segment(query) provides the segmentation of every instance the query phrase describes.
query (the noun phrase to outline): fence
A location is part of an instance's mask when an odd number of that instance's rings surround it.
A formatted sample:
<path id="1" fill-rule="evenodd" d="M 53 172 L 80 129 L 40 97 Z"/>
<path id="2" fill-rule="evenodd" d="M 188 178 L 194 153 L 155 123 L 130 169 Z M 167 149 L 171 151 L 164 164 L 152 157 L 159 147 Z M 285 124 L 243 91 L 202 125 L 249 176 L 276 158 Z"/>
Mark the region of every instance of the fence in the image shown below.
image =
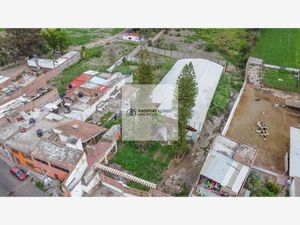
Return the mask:
<path id="1" fill-rule="evenodd" d="M 114 190 L 122 193 L 125 195 L 129 195 L 145 197 L 169 197 L 171 196 L 160 191 L 152 189 L 151 188 L 149 192 L 141 190 L 140 190 L 126 186 L 123 184 L 110 177 L 107 176 L 102 173 L 101 172 L 100 179 L 102 184 Z"/>
<path id="2" fill-rule="evenodd" d="M 226 69 L 227 63 L 224 59 L 219 58 L 210 56 L 205 54 L 195 53 L 197 54 L 192 53 L 188 53 L 182 52 L 175 50 L 167 50 L 154 47 L 147 46 L 147 50 L 152 53 L 155 54 L 165 56 L 176 59 L 191 58 L 201 58 L 209 60 L 221 65 L 222 66 Z"/>

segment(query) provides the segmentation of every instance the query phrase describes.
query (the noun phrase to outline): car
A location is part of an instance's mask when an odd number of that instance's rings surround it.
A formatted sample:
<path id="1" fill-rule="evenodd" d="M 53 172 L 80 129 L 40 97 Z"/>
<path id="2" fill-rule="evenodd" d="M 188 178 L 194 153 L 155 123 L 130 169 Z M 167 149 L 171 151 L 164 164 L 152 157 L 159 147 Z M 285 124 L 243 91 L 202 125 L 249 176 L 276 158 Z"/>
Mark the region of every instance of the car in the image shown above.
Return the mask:
<path id="1" fill-rule="evenodd" d="M 28 175 L 27 172 L 23 171 L 23 170 L 16 166 L 15 166 L 11 168 L 10 171 L 10 172 L 20 180 L 22 181 L 26 179 Z"/>

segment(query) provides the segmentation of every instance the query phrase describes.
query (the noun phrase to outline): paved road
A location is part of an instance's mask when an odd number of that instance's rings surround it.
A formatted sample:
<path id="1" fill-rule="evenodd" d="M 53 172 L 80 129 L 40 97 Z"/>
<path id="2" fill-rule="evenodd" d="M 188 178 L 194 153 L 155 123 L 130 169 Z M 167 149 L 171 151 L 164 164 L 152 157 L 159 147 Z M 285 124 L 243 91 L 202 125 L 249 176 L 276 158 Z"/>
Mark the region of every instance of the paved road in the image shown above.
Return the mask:
<path id="1" fill-rule="evenodd" d="M 0 196 L 28 196 L 26 197 L 46 196 L 44 192 L 43 192 L 32 184 L 28 179 L 24 181 L 20 181 L 10 173 L 9 169 L 10 169 L 8 165 L 0 159 Z"/>

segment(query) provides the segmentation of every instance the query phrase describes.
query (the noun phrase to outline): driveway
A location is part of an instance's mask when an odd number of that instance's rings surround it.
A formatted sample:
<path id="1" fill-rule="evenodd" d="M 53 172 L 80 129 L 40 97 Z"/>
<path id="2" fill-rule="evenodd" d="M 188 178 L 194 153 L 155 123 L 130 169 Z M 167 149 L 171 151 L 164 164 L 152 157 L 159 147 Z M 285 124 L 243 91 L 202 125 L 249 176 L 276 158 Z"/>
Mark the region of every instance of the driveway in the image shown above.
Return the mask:
<path id="1" fill-rule="evenodd" d="M 46 194 L 39 189 L 33 184 L 28 179 L 24 181 L 20 181 L 15 177 L 11 174 L 9 170 L 10 168 L 6 163 L 1 160 L 0 161 L 0 195 L 1 197 L 6 196 L 24 196 L 31 197 L 46 196 Z"/>

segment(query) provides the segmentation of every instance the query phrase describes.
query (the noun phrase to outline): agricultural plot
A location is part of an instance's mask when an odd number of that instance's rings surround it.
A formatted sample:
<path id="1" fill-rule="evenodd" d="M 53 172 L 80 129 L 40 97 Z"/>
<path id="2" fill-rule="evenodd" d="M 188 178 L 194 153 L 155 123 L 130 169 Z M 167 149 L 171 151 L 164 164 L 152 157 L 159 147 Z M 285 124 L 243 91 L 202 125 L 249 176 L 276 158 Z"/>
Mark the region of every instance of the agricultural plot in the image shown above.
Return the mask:
<path id="1" fill-rule="evenodd" d="M 282 70 L 275 70 L 266 68 L 265 70 L 264 68 L 263 84 L 268 87 L 284 90 L 294 92 L 300 92 L 300 88 L 299 84 L 298 75 L 296 75 L 288 71 Z"/>
<path id="2" fill-rule="evenodd" d="M 90 42 L 97 40 L 95 39 L 100 39 L 107 38 L 110 36 L 111 36 L 115 35 L 124 30 L 123 28 L 106 29 L 90 28 L 92 29 L 74 28 L 67 28 L 69 29 L 64 29 L 65 31 L 69 36 L 71 40 L 72 45 L 76 46 L 77 45 L 83 45 Z"/>
<path id="3" fill-rule="evenodd" d="M 260 39 L 256 43 L 255 47 L 253 50 L 251 55 L 264 60 L 265 63 L 270 64 L 289 67 L 300 68 L 300 29 L 261 29 L 261 35 Z"/>

